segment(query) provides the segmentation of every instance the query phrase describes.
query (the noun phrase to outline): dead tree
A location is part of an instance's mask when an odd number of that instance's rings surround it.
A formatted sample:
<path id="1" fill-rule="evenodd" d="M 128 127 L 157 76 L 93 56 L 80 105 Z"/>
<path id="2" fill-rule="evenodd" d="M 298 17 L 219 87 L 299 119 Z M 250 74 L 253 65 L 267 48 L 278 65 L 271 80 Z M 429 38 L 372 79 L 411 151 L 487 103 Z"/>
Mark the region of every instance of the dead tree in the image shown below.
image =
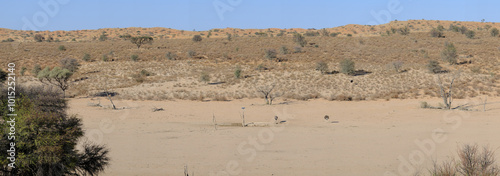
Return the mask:
<path id="1" fill-rule="evenodd" d="M 273 100 L 281 95 L 282 94 L 277 93 L 273 93 L 273 92 L 275 89 L 276 85 L 274 84 L 271 85 L 258 87 L 257 90 L 257 91 L 263 95 L 266 101 L 266 104 L 271 105 L 272 105 Z"/>
<path id="2" fill-rule="evenodd" d="M 440 76 L 439 75 L 437 76 L 438 84 L 438 85 L 440 89 L 440 95 L 443 99 L 444 104 L 446 109 L 451 109 L 451 107 L 453 100 L 453 89 L 452 91 L 454 81 L 459 77 L 460 71 L 457 71 L 453 76 L 450 84 L 447 91 L 446 91 Z"/>

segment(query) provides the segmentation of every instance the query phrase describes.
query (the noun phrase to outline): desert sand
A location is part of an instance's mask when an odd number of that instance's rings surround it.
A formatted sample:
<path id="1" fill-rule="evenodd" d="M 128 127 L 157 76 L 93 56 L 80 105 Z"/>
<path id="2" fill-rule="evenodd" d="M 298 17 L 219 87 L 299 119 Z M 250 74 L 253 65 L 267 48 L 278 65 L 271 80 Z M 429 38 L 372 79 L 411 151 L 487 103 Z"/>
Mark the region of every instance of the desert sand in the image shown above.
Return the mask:
<path id="1" fill-rule="evenodd" d="M 69 101 L 70 108 L 69 113 L 76 114 L 83 119 L 87 140 L 107 145 L 110 150 L 111 164 L 103 175 L 183 175 L 187 165 L 190 175 L 238 175 L 244 176 L 269 175 L 412 175 L 419 172 L 427 175 L 434 161 L 440 162 L 456 156 L 457 148 L 463 144 L 476 144 L 489 147 L 497 151 L 496 158 L 500 158 L 498 134 L 500 104 L 487 104 L 485 113 L 482 106 L 476 107 L 477 111 L 423 109 L 419 108 L 421 100 L 437 105 L 441 99 L 415 100 L 417 99 L 342 102 L 321 100 L 284 102 L 279 100 L 273 105 L 264 105 L 264 99 L 245 99 L 222 102 L 205 102 L 181 100 L 171 101 L 143 101 L 115 100 L 115 105 L 123 110 L 113 110 L 109 108 L 111 104 L 105 99 L 74 98 Z M 253 123 L 260 127 L 241 127 L 242 106 L 244 110 L 246 123 Z M 480 98 L 465 100 L 455 100 L 454 105 L 469 103 L 479 104 Z M 105 107 L 91 107 L 88 102 L 100 102 Z M 274 116 L 278 116 L 278 121 L 287 121 L 280 124 L 274 124 Z M 499 102 L 499 98 L 488 98 L 488 102 Z M 164 111 L 153 112 L 151 108 L 163 108 Z M 218 125 L 216 131 L 213 121 L 214 115 Z M 329 122 L 324 119 L 325 114 L 330 117 Z"/>

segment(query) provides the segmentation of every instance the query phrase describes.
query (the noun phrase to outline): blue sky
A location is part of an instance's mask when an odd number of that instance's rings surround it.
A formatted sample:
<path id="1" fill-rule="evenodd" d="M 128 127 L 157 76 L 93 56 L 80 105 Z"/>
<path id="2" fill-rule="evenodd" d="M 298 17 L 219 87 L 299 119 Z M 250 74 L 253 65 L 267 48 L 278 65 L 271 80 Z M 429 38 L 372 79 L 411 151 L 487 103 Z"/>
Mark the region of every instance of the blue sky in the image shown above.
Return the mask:
<path id="1" fill-rule="evenodd" d="M 500 14 L 497 9 L 500 5 L 500 1 L 446 0 L 439 1 L 433 0 L 357 0 L 346 1 L 326 0 L 189 0 L 145 0 L 141 1 L 125 0 L 0 0 L 1 9 L 0 14 L 0 28 L 44 30 L 72 30 L 126 27 L 162 27 L 186 30 L 205 30 L 230 27 L 241 28 L 317 28 L 334 27 L 349 24 L 378 24 L 394 20 L 422 19 L 435 20 L 470 21 L 480 21 L 484 19 L 489 22 L 500 22 Z"/>

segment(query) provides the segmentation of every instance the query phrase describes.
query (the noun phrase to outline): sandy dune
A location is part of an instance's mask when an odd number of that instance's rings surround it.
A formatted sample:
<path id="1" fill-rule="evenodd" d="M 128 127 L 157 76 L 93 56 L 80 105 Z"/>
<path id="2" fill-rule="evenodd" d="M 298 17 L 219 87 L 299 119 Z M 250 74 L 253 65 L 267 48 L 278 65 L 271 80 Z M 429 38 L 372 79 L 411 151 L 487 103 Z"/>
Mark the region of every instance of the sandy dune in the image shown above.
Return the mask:
<path id="1" fill-rule="evenodd" d="M 112 162 L 104 175 L 183 175 L 185 165 L 196 175 L 240 175 L 244 176 L 267 175 L 405 175 L 419 171 L 426 174 L 433 160 L 441 161 L 455 156 L 457 147 L 465 143 L 476 143 L 480 145 L 488 145 L 495 150 L 499 148 L 500 120 L 499 116 L 500 104 L 493 104 L 486 106 L 487 112 L 445 111 L 419 108 L 420 100 L 363 101 L 359 102 L 333 102 L 321 100 L 307 101 L 296 101 L 264 107 L 262 99 L 236 100 L 229 102 L 157 101 L 114 101 L 118 107 L 129 107 L 129 109 L 119 110 L 88 106 L 88 102 L 99 102 L 91 99 L 70 99 L 70 113 L 77 114 L 82 118 L 89 139 L 108 145 L 111 151 Z M 242 106 L 244 107 L 246 123 L 272 124 L 267 127 L 220 126 L 215 130 L 212 121 L 214 114 L 218 124 L 241 123 Z M 272 125 L 276 114 L 284 124 Z M 165 111 L 151 112 L 153 107 L 165 109 Z M 439 99 L 426 100 L 432 104 L 440 103 Z M 101 104 L 108 107 L 109 101 L 100 99 Z M 324 119 L 325 114 L 331 116 L 328 123 Z M 464 103 L 468 100 L 457 100 L 456 105 Z M 489 97 L 488 102 L 500 101 Z M 496 152 L 496 157 L 500 159 L 500 152 Z"/>

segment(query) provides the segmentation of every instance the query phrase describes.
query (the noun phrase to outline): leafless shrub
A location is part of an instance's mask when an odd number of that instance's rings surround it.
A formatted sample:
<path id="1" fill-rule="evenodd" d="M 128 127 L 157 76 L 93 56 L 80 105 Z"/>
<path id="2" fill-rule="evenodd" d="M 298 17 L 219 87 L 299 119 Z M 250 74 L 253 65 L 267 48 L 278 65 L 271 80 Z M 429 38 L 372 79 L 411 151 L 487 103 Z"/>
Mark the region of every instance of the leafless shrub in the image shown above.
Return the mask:
<path id="1" fill-rule="evenodd" d="M 458 160 L 456 161 L 453 159 L 449 161 L 445 161 L 441 166 L 434 162 L 433 168 L 429 171 L 431 175 L 440 176 L 452 176 L 456 175 L 473 176 L 479 176 L 477 175 L 486 176 L 496 176 L 500 175 L 500 168 L 495 163 L 495 155 L 493 151 L 487 147 L 483 147 L 482 152 L 477 145 L 464 144 L 457 152 L 458 154 Z"/>
<path id="2" fill-rule="evenodd" d="M 404 62 L 400 61 L 395 61 L 393 62 L 392 62 L 389 64 L 391 68 L 392 67 L 398 74 L 400 72 L 402 67 L 404 64 Z"/>
<path id="3" fill-rule="evenodd" d="M 477 145 L 464 145 L 458 152 L 459 159 L 458 168 L 459 172 L 465 175 L 476 175 L 495 176 L 500 174 L 500 171 L 498 166 L 493 163 L 495 163 L 494 152 L 487 147 L 483 147 L 482 153 L 480 152 Z"/>
<path id="4" fill-rule="evenodd" d="M 266 101 L 266 104 L 271 105 L 274 99 L 281 96 L 281 95 L 282 94 L 273 92 L 275 90 L 276 86 L 276 84 L 271 84 L 273 85 L 262 86 L 258 87 L 257 90 L 257 91 L 263 95 Z"/>
<path id="5" fill-rule="evenodd" d="M 75 72 L 78 68 L 80 65 L 76 59 L 70 58 L 65 58 L 60 60 L 60 64 L 63 69 L 67 69 L 72 72 Z"/>
<path id="6" fill-rule="evenodd" d="M 458 172 L 455 166 L 454 165 L 454 161 L 445 161 L 440 165 L 434 161 L 432 170 L 429 171 L 432 176 L 454 176 L 458 174 L 457 172 Z"/>

